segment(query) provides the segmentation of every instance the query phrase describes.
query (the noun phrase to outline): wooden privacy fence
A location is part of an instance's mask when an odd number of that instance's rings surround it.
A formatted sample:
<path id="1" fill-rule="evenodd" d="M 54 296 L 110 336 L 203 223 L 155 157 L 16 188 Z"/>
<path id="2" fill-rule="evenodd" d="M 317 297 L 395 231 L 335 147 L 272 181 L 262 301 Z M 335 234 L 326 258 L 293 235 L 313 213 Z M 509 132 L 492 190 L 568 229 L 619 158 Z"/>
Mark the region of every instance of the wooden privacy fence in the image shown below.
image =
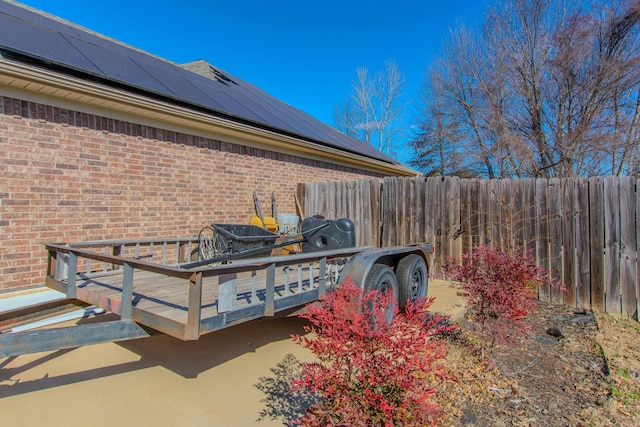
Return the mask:
<path id="1" fill-rule="evenodd" d="M 356 225 L 358 245 L 390 246 L 422 242 L 434 243 L 436 249 L 431 261 L 433 276 L 441 276 L 440 266 L 451 257 L 458 258 L 480 243 L 512 251 L 530 251 L 538 265 L 549 270 L 551 277 L 566 287 L 565 291 L 548 287 L 540 289 L 539 295 L 542 300 L 603 312 L 623 314 L 637 319 L 640 293 L 640 277 L 638 257 L 640 242 L 640 192 L 637 179 L 629 177 L 498 180 L 462 179 L 456 177 L 412 178 L 389 177 L 382 180 L 301 184 L 298 190 L 305 216 L 319 214 L 328 218 L 349 217 Z"/>

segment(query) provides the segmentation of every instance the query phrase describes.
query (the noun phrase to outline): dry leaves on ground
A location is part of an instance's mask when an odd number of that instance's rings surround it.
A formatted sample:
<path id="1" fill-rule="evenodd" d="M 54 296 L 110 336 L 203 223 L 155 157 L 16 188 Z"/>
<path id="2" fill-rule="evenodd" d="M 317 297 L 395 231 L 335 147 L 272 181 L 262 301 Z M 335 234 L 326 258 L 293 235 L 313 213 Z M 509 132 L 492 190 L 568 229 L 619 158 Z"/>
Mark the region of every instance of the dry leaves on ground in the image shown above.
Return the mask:
<path id="1" fill-rule="evenodd" d="M 447 415 L 441 424 L 447 426 L 471 425 L 484 426 L 621 426 L 640 425 L 640 324 L 632 320 L 623 321 L 609 316 L 594 316 L 588 313 L 578 313 L 564 306 L 540 303 L 538 311 L 527 318 L 528 322 L 534 325 L 534 331 L 529 337 L 521 339 L 518 346 L 494 349 L 490 363 L 481 363 L 474 354 L 473 338 L 465 330 L 465 321 L 461 322 L 461 333 L 451 339 L 448 367 L 458 380 L 442 387 L 438 398 Z M 547 332 L 551 327 L 562 334 L 557 337 L 551 336 Z"/>
<path id="2" fill-rule="evenodd" d="M 534 326 L 533 332 L 519 341 L 521 345 L 494 349 L 490 363 L 482 363 L 476 355 L 477 343 L 465 328 L 465 321 L 460 322 L 460 332 L 447 338 L 450 351 L 445 363 L 455 381 L 439 382 L 432 384 L 438 389 L 437 402 L 443 409 L 444 417 L 439 424 L 443 426 L 573 426 L 578 427 L 599 426 L 640 426 L 640 323 L 633 320 L 621 320 L 613 317 L 580 313 L 564 306 L 540 303 L 537 312 L 529 315 L 527 321 Z M 260 419 L 281 419 L 286 426 L 300 416 L 312 400 L 310 396 L 292 395 L 289 389 L 292 380 L 300 375 L 300 362 L 288 355 L 284 361 L 272 370 L 276 377 L 264 377 L 256 387 L 265 393 L 266 408 L 260 415 Z M 553 327 L 562 334 L 556 337 L 546 332 Z"/>

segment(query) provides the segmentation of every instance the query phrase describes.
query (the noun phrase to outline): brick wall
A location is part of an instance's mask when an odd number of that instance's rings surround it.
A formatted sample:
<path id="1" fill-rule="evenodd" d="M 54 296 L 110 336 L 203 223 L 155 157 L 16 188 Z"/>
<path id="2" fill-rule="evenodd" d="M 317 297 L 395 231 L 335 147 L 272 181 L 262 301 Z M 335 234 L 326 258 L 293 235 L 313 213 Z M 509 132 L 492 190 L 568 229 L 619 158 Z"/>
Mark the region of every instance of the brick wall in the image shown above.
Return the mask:
<path id="1" fill-rule="evenodd" d="M 275 192 L 280 213 L 295 212 L 294 191 L 299 182 L 360 179 L 377 175 L 368 172 L 304 158 L 106 118 L 0 96 L 0 290 L 42 285 L 46 269 L 46 255 L 42 243 L 145 237 L 194 237 L 202 226 L 212 222 L 247 223 L 254 214 L 252 193 L 256 189 L 266 215 L 270 213 L 271 192 Z"/>

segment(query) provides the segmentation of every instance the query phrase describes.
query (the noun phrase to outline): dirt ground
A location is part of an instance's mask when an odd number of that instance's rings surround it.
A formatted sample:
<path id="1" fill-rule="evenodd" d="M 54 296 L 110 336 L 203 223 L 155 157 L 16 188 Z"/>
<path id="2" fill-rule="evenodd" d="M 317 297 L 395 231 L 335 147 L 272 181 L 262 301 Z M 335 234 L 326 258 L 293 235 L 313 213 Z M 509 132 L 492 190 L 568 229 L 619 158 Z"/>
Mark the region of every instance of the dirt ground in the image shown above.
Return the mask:
<path id="1" fill-rule="evenodd" d="M 287 382 L 296 371 L 296 362 L 310 360 L 311 354 L 290 341 L 290 334 L 303 333 L 304 321 L 294 316 L 253 321 L 204 336 L 199 341 L 183 342 L 161 334 L 145 339 L 0 359 L 0 410 L 3 425 L 94 426 L 130 425 L 143 426 L 286 426 L 308 401 L 305 396 L 289 394 Z M 445 362 L 458 381 L 439 385 L 439 401 L 447 415 L 441 425 L 510 426 L 640 426 L 640 324 L 606 316 L 573 318 L 576 313 L 565 307 L 540 304 L 540 310 L 529 319 L 535 326 L 534 333 L 516 348 L 495 350 L 492 365 L 479 363 L 465 334 L 449 337 L 450 355 Z M 446 284 L 438 283 L 430 285 L 440 309 L 455 316 L 461 312 L 462 302 Z M 545 332 L 554 325 L 562 329 L 562 337 L 553 337 Z"/>
<path id="2" fill-rule="evenodd" d="M 477 355 L 477 341 L 469 332 L 469 323 L 464 317 L 455 322 L 460 330 L 446 338 L 450 354 L 443 364 L 455 380 L 434 385 L 439 391 L 437 399 L 445 414 L 440 426 L 489 426 L 493 427 L 522 426 L 617 426 L 621 427 L 640 426 L 640 324 L 632 320 L 623 320 L 608 316 L 595 316 L 590 313 L 578 312 L 563 306 L 539 303 L 537 312 L 528 316 L 527 323 L 534 326 L 533 333 L 520 339 L 518 345 L 494 349 L 488 362 L 481 362 Z M 270 397 L 265 417 L 282 419 L 284 425 L 301 414 L 298 409 L 309 398 L 301 395 L 279 399 L 290 380 L 299 374 L 293 358 L 289 358 L 272 370 L 273 375 L 262 381 L 262 388 Z M 291 406 L 295 401 L 299 407 Z"/>
<path id="3" fill-rule="evenodd" d="M 449 343 L 451 351 L 447 366 L 458 380 L 443 387 L 439 400 L 448 415 L 442 425 L 514 426 L 640 426 L 640 324 L 632 320 L 623 320 L 608 316 L 594 316 L 590 313 L 578 312 L 563 306 L 540 303 L 537 313 L 530 315 L 527 322 L 536 328 L 529 337 L 521 339 L 519 345 L 495 350 L 490 364 L 482 364 L 472 355 L 474 347 L 464 332 L 454 336 Z"/>

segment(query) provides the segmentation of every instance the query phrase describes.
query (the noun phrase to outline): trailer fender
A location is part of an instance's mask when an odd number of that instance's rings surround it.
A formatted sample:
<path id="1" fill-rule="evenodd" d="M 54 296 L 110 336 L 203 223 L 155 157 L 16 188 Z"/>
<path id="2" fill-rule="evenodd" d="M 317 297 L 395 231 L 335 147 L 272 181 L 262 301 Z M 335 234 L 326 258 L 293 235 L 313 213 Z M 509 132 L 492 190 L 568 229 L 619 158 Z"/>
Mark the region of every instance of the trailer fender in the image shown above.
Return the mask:
<path id="1" fill-rule="evenodd" d="M 389 266 L 395 271 L 400 261 L 409 255 L 414 254 L 423 259 L 426 266 L 429 264 L 425 251 L 430 251 L 432 246 L 403 246 L 375 249 L 368 251 L 362 252 L 351 257 L 342 270 L 338 283 L 341 284 L 348 276 L 359 288 L 364 289 L 367 277 L 375 264 L 383 264 Z M 398 285 L 403 287 L 403 284 Z"/>

